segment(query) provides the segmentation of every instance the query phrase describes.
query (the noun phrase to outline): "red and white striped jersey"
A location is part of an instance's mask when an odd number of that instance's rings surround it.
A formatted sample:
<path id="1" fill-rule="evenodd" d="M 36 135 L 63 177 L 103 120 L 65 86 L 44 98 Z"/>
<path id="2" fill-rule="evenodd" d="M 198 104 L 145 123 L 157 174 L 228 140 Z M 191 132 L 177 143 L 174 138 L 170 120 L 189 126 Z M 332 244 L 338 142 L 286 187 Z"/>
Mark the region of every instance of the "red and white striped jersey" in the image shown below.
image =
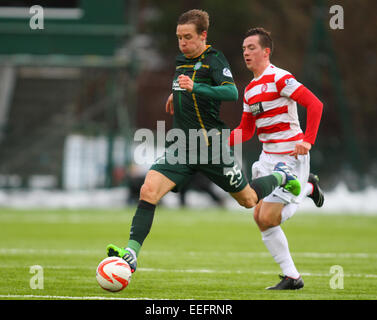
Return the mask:
<path id="1" fill-rule="evenodd" d="M 244 97 L 244 112 L 252 113 L 255 118 L 255 122 L 259 141 L 263 143 L 263 150 L 267 153 L 281 154 L 288 153 L 294 150 L 297 143 L 303 140 L 304 136 L 303 131 L 301 130 L 297 112 L 297 105 L 295 101 L 290 98 L 295 91 L 303 85 L 297 81 L 292 74 L 271 64 L 266 69 L 261 76 L 252 80 L 249 85 L 245 88 Z"/>

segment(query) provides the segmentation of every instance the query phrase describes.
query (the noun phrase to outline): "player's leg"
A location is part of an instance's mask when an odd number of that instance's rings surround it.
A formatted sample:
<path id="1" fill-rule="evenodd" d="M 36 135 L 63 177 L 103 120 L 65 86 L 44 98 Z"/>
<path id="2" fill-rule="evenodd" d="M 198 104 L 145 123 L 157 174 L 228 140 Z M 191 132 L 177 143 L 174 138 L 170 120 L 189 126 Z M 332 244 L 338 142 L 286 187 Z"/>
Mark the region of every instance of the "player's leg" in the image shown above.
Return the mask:
<path id="1" fill-rule="evenodd" d="M 281 213 L 285 205 L 284 203 L 274 202 L 276 203 L 263 201 L 254 216 L 255 220 L 262 234 L 262 240 L 276 262 L 278 264 L 279 264 L 284 275 L 293 279 L 298 279 L 300 275 L 296 268 L 290 253 L 287 239 L 280 225 L 281 219 Z"/>
<path id="2" fill-rule="evenodd" d="M 324 202 L 324 194 L 322 190 L 319 185 L 319 177 L 316 175 L 312 173 L 310 173 L 308 181 L 309 186 L 308 187 L 308 191 L 310 190 L 310 186 L 312 187 L 311 190 L 311 191 L 308 195 L 313 201 L 317 207 L 322 207 Z"/>
<path id="3" fill-rule="evenodd" d="M 283 161 L 288 164 L 286 165 L 297 178 L 299 180 L 302 187 L 300 194 L 294 195 L 281 188 L 277 188 L 264 202 L 271 202 L 273 203 L 278 202 L 285 203 L 282 210 L 273 211 L 275 214 L 269 214 L 272 210 L 264 210 L 264 214 L 262 218 L 267 226 L 275 226 L 282 223 L 291 217 L 297 210 L 301 202 L 306 196 L 310 196 L 314 189 L 314 184 L 308 183 L 310 160 L 309 155 L 305 156 L 300 156 L 299 159 L 284 155 L 283 156 L 277 155 L 270 155 L 262 153 L 259 160 L 253 164 L 252 173 L 253 178 L 264 176 L 272 172 L 275 161 Z M 255 220 L 257 221 L 260 215 L 260 210 L 261 204 L 255 214 Z M 318 190 L 319 186 L 316 186 L 315 189 Z"/>
<path id="4" fill-rule="evenodd" d="M 180 164 L 170 164 L 164 161 L 165 157 L 160 157 L 151 167 L 140 190 L 140 198 L 138 206 L 132 221 L 129 240 L 126 248 L 120 248 L 112 244 L 108 245 L 107 252 L 109 256 L 117 256 L 121 257 L 128 262 L 135 272 L 136 266 L 136 260 L 142 245 L 150 230 L 153 221 L 155 209 L 157 204 L 165 194 L 171 190 L 183 187 L 194 172 L 189 166 Z"/>
<path id="5" fill-rule="evenodd" d="M 281 162 L 275 163 L 272 171 L 262 177 L 256 178 L 249 183 L 241 167 L 234 154 L 234 150 L 229 148 L 227 144 L 222 147 L 222 153 L 213 153 L 216 155 L 206 164 L 199 164 L 194 166 L 196 170 L 201 172 L 217 185 L 227 192 L 242 206 L 246 208 L 252 208 L 262 199 L 271 193 L 275 188 L 279 186 L 283 187 L 286 191 L 296 195 L 300 194 L 301 187 L 300 183 L 296 177 L 292 174 L 287 166 Z M 212 155 L 212 150 L 207 151 L 206 155 Z"/>
<path id="6" fill-rule="evenodd" d="M 252 208 L 262 199 L 273 191 L 276 187 L 281 186 L 285 188 L 289 186 L 291 192 L 300 193 L 300 183 L 294 175 L 292 175 L 288 168 L 282 163 L 277 164 L 271 174 L 254 179 L 249 184 L 243 172 L 240 168 L 240 165 L 235 162 L 231 166 L 222 164 L 210 165 L 198 165 L 197 169 L 207 176 L 211 180 L 225 191 L 230 193 L 233 198 L 242 206 L 246 208 Z"/>
<path id="7" fill-rule="evenodd" d="M 281 213 L 285 205 L 284 203 L 280 202 L 268 202 L 261 200 L 258 204 L 258 209 L 255 210 L 254 214 L 254 218 L 261 232 L 263 232 L 270 228 L 277 226 L 281 224 Z"/>
<path id="8" fill-rule="evenodd" d="M 300 183 L 296 176 L 291 173 L 289 169 L 285 164 L 280 162 L 275 166 L 273 171 L 271 174 L 261 177 L 252 180 L 249 185 L 245 186 L 245 188 L 240 191 L 235 193 L 231 192 L 230 193 L 237 201 L 240 205 L 246 208 L 251 208 L 257 205 L 259 201 L 273 192 L 276 187 L 283 187 L 286 191 L 296 195 L 300 193 L 301 188 Z"/>
<path id="9" fill-rule="evenodd" d="M 307 182 L 304 186 L 302 191 L 298 197 L 296 197 L 296 201 L 295 202 L 287 203 L 283 208 L 281 211 L 281 219 L 280 224 L 282 224 L 287 220 L 291 218 L 297 211 L 301 203 L 305 197 L 310 197 L 313 192 L 314 188 L 312 183 Z M 322 197 L 322 201 L 323 200 L 323 196 L 321 193 Z M 318 201 L 316 197 L 317 202 L 318 204 Z"/>
<path id="10" fill-rule="evenodd" d="M 150 170 L 147 174 L 144 182 L 140 190 L 140 201 L 148 202 L 149 203 L 155 205 L 162 199 L 165 194 L 166 194 L 176 186 L 176 183 L 171 180 L 163 174 L 159 172 L 154 170 Z"/>
<path id="11" fill-rule="evenodd" d="M 158 202 L 171 190 L 177 185 L 174 182 L 158 171 L 150 170 L 147 174 L 143 185 L 140 190 L 140 198 L 138 206 L 132 221 L 130 233 L 130 239 L 127 246 L 132 249 L 138 254 L 141 247 L 151 228 L 154 216 L 155 208 Z"/>
<path id="12" fill-rule="evenodd" d="M 303 281 L 295 265 L 290 253 L 288 242 L 285 234 L 280 225 L 281 219 L 281 213 L 286 204 L 277 202 L 270 202 L 262 201 L 258 208 L 254 213 L 254 217 L 257 224 L 261 231 L 263 241 L 266 247 L 275 261 L 280 267 L 284 276 L 283 276 L 281 281 L 275 286 L 266 288 L 272 290 L 295 289 L 299 289 L 303 287 Z"/>
<path id="13" fill-rule="evenodd" d="M 319 185 L 319 179 L 317 175 L 310 173 L 308 181 L 305 185 L 302 191 L 298 197 L 296 203 L 290 203 L 285 205 L 281 213 L 281 224 L 293 216 L 299 207 L 299 203 L 306 197 L 308 197 L 312 199 L 314 203 L 317 207 L 322 207 L 324 203 L 324 194 L 322 190 Z"/>
<path id="14" fill-rule="evenodd" d="M 230 195 L 242 206 L 246 208 L 251 208 L 255 206 L 258 202 L 258 196 L 255 191 L 255 190 L 251 188 L 249 184 L 247 184 L 241 191 L 235 192 L 230 192 Z"/>
<path id="15" fill-rule="evenodd" d="M 144 182 L 140 190 L 140 196 L 138 205 L 132 221 L 129 240 L 126 248 L 121 248 L 111 244 L 108 245 L 107 250 L 108 256 L 117 256 L 121 257 L 128 262 L 133 272 L 136 270 L 138 254 L 145 239 L 149 233 L 153 222 L 155 209 L 157 204 L 165 194 L 174 188 L 176 184 L 171 180 L 159 172 L 151 169 L 147 174 Z"/>
<path id="16" fill-rule="evenodd" d="M 308 194 L 307 182 L 309 171 L 309 157 L 301 157 L 297 160 L 291 157 L 281 156 L 289 165 L 292 171 L 298 178 L 304 187 L 301 193 L 296 197 L 281 188 L 277 188 L 274 192 L 263 200 L 254 211 L 254 218 L 262 234 L 262 240 L 276 262 L 281 268 L 284 275 L 280 283 L 273 287 L 267 289 L 299 289 L 303 287 L 303 282 L 301 276 L 297 270 L 290 253 L 287 239 L 280 225 L 296 211 L 301 200 Z M 280 157 L 268 155 L 261 155 L 260 161 L 253 165 L 253 176 L 257 176 L 268 173 L 271 169 L 274 161 L 277 161 Z"/>

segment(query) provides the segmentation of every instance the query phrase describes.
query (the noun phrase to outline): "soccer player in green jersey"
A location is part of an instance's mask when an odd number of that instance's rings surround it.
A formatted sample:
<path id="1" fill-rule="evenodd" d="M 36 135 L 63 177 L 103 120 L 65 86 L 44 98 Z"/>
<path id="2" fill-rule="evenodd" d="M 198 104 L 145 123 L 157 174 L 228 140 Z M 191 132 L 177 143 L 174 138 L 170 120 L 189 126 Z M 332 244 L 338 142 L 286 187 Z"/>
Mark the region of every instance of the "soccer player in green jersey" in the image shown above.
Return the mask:
<path id="1" fill-rule="evenodd" d="M 278 163 L 271 175 L 252 180 L 249 184 L 240 166 L 233 156 L 233 150 L 229 148 L 227 143 L 222 145 L 217 138 L 222 135 L 222 129 L 227 128 L 225 124 L 220 120 L 219 115 L 221 101 L 238 100 L 238 92 L 233 79 L 229 64 L 222 53 L 206 43 L 209 21 L 209 15 L 204 11 L 195 9 L 184 13 L 179 17 L 176 33 L 181 54 L 176 57 L 176 70 L 173 81 L 172 92 L 166 103 L 166 111 L 173 115 L 173 129 L 179 130 L 187 139 L 182 139 L 178 149 L 184 150 L 182 160 L 182 154 L 176 158 L 177 148 L 169 148 L 176 143 L 167 140 L 165 154 L 156 160 L 148 172 L 140 191 L 140 198 L 138 206 L 132 221 L 129 240 L 126 248 L 118 247 L 112 244 L 107 246 L 107 255 L 121 257 L 128 262 L 133 272 L 136 270 L 136 260 L 142 245 L 150 230 L 152 225 L 156 205 L 164 195 L 171 191 L 179 190 L 195 172 L 199 171 L 227 192 L 243 207 L 252 208 L 263 198 L 272 192 L 277 186 L 281 186 L 294 194 L 300 194 L 300 184 L 296 178 L 283 163 Z M 207 156 L 205 161 L 197 161 L 202 159 L 201 151 Z M 193 138 L 191 134 L 194 130 L 197 134 Z M 202 143 L 197 145 L 198 138 Z"/>

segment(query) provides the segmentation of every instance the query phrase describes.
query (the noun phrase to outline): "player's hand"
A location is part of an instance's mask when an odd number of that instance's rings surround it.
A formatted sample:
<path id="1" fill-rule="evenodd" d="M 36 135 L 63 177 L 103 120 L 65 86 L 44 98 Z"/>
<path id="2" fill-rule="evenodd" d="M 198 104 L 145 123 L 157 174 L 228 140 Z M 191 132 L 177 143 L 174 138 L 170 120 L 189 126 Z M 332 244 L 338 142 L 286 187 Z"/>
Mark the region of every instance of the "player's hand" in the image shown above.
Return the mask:
<path id="1" fill-rule="evenodd" d="M 174 113 L 173 96 L 173 94 L 170 94 L 167 100 L 166 105 L 166 112 L 171 114 L 172 116 Z"/>
<path id="2" fill-rule="evenodd" d="M 290 153 L 290 156 L 295 156 L 296 160 L 298 156 L 299 155 L 304 155 L 308 154 L 309 150 L 310 150 L 312 145 L 308 142 L 302 141 L 304 142 L 297 143 L 294 151 Z"/>
<path id="3" fill-rule="evenodd" d="M 178 77 L 178 81 L 179 85 L 182 89 L 186 89 L 188 92 L 192 92 L 194 84 L 193 80 L 189 77 L 185 75 L 181 75 Z"/>

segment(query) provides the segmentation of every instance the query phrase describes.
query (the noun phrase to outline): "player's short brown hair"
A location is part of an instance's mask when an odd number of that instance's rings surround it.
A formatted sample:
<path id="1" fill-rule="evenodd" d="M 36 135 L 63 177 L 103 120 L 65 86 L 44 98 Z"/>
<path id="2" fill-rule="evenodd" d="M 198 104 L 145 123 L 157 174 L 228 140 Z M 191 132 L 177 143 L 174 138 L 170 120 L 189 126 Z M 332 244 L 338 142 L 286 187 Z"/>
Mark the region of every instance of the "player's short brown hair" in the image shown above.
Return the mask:
<path id="1" fill-rule="evenodd" d="M 178 20 L 177 24 L 179 25 L 186 24 L 194 24 L 196 27 L 196 31 L 199 35 L 200 34 L 204 31 L 208 31 L 209 25 L 209 16 L 207 12 L 203 10 L 196 9 L 192 9 L 182 14 L 181 15 Z"/>
<path id="2" fill-rule="evenodd" d="M 245 35 L 245 39 L 246 38 L 250 36 L 258 35 L 259 37 L 259 42 L 262 48 L 268 48 L 271 50 L 270 57 L 271 57 L 274 47 L 272 38 L 271 37 L 271 32 L 268 31 L 261 27 L 255 27 L 257 28 L 252 28 L 247 31 Z"/>

